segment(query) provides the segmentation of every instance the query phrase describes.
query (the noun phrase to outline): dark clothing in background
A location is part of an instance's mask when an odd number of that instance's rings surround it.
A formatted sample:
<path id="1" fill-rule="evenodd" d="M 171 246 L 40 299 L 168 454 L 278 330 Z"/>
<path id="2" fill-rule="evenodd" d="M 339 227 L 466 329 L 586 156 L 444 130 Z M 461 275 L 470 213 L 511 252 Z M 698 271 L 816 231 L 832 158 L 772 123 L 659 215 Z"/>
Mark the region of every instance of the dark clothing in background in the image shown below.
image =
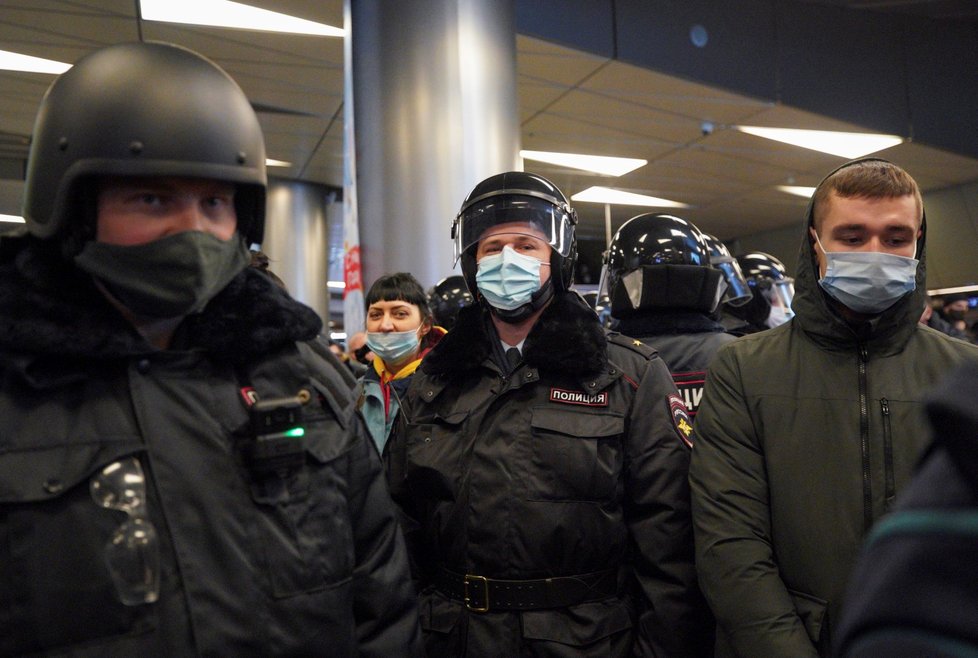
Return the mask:
<path id="1" fill-rule="evenodd" d="M 462 308 L 457 324 L 427 356 L 414 377 L 402 409 L 403 424 L 395 428 L 384 454 L 393 497 L 404 513 L 405 532 L 421 595 L 421 621 L 430 656 L 621 656 L 632 655 L 681 656 L 708 655 L 713 629 L 695 582 L 686 475 L 690 448 L 676 424 L 689 422 L 664 364 L 654 351 L 632 339 L 603 331 L 593 311 L 574 293 L 565 293 L 545 309 L 523 345 L 523 360 L 512 370 L 506 366 L 494 327 L 481 306 Z M 444 571 L 496 579 L 524 580 L 609 573 L 596 588 L 604 593 L 569 605 L 521 610 L 491 608 L 486 613 L 471 610 L 444 585 Z M 479 580 L 470 585 L 480 595 Z"/>
<path id="2" fill-rule="evenodd" d="M 893 513 L 876 524 L 851 579 L 837 643 L 837 655 L 849 658 L 894 658 L 978 656 L 978 469 L 978 412 L 974 406 L 978 395 L 978 368 L 973 366 L 957 372 L 931 395 L 927 407 L 934 438 L 934 444 L 899 499 Z"/>
<path id="3" fill-rule="evenodd" d="M 734 340 L 737 336 L 727 333 L 722 325 L 707 314 L 693 311 L 664 310 L 659 312 L 647 311 L 621 319 L 617 328 L 624 335 L 636 338 L 657 350 L 667 366 L 693 420 L 701 403 L 706 374 L 710 363 L 721 346 Z"/>
<path id="4" fill-rule="evenodd" d="M 245 269 L 197 315 L 186 317 L 166 352 L 151 347 L 84 276 L 51 253 L 58 245 L 25 246 L 26 239 L 0 240 L 0 447 L 0 654 L 140 655 L 345 655 L 401 656 L 419 652 L 417 618 L 406 557 L 376 451 L 353 407 L 350 377 L 316 337 L 322 324 L 314 312 L 290 298 L 257 270 Z M 127 515 L 95 504 L 89 481 L 104 467 L 128 455 L 137 457 L 146 475 L 146 512 L 159 537 L 162 575 L 158 602 L 129 607 L 122 605 L 106 565 L 106 542 Z M 304 454 L 301 465 L 261 474 L 250 469 L 243 453 L 254 440 L 248 408 L 256 400 L 297 396 L 303 402 Z"/>

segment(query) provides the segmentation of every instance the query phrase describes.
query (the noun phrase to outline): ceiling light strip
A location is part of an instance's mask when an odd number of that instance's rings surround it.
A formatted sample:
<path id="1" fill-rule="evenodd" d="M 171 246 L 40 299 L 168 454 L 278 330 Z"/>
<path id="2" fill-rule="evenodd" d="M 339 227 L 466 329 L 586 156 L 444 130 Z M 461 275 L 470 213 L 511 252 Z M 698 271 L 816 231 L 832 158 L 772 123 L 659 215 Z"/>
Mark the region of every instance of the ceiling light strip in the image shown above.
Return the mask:
<path id="1" fill-rule="evenodd" d="M 140 0 L 140 16 L 145 20 L 228 28 L 243 29 L 318 36 L 344 37 L 344 29 L 228 0 Z"/>
<path id="2" fill-rule="evenodd" d="M 555 152 L 521 150 L 519 154 L 522 158 L 612 176 L 620 176 L 646 165 L 648 161 L 643 159 Z"/>

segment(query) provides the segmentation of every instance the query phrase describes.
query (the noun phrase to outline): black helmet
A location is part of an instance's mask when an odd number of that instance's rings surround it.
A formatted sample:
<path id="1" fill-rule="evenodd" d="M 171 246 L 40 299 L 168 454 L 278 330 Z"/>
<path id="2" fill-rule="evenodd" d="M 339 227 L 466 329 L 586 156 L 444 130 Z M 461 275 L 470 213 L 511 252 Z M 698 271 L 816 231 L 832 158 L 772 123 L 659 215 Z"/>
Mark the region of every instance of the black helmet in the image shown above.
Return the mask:
<path id="1" fill-rule="evenodd" d="M 452 225 L 456 264 L 461 260 L 463 277 L 473 296 L 487 304 L 479 293 L 476 283 L 477 264 L 475 254 L 479 239 L 486 230 L 497 225 L 514 222 L 530 223 L 545 235 L 551 247 L 551 260 L 552 276 L 533 296 L 532 301 L 512 310 L 492 309 L 502 320 L 518 322 L 546 304 L 555 294 L 568 290 L 573 282 L 573 272 L 577 254 L 575 231 L 577 217 L 564 194 L 552 183 L 539 175 L 523 172 L 507 172 L 489 177 L 477 185 L 465 199 Z"/>
<path id="2" fill-rule="evenodd" d="M 214 179 L 235 184 L 238 231 L 251 243 L 261 243 L 264 225 L 266 179 L 264 142 L 258 119 L 244 93 L 226 73 L 211 61 L 183 47 L 160 43 L 129 43 L 106 47 L 88 55 L 55 80 L 42 100 L 34 127 L 26 177 L 24 214 L 29 232 L 40 238 L 62 237 L 81 223 L 91 221 L 80 198 L 90 187 L 82 182 L 97 176 L 170 176 Z"/>
<path id="3" fill-rule="evenodd" d="M 474 301 L 471 293 L 467 290 L 464 278 L 459 275 L 453 275 L 442 279 L 428 291 L 429 306 L 435 320 L 435 324 L 449 330 L 454 327 L 460 309 L 469 305 Z"/>
<path id="4" fill-rule="evenodd" d="M 753 252 L 737 256 L 737 261 L 754 294 L 748 303 L 738 307 L 728 307 L 728 311 L 733 315 L 759 327 L 765 324 L 771 312 L 772 299 L 776 296 L 786 311 L 787 315 L 791 315 L 790 307 L 794 292 L 793 279 L 787 275 L 787 271 L 782 262 L 772 255 L 762 252 Z"/>
<path id="5" fill-rule="evenodd" d="M 605 256 L 601 288 L 610 296 L 612 316 L 622 318 L 644 309 L 686 309 L 708 312 L 715 310 L 726 285 L 721 271 L 711 267 L 709 249 L 703 235 L 695 225 L 681 218 L 664 214 L 642 214 L 629 220 L 617 231 Z"/>
<path id="6" fill-rule="evenodd" d="M 723 273 L 727 286 L 723 296 L 723 302 L 734 306 L 738 306 L 749 302 L 752 297 L 752 293 L 738 262 L 733 258 L 725 244 L 716 237 L 706 233 L 702 234 L 709 248 L 711 265 Z"/>

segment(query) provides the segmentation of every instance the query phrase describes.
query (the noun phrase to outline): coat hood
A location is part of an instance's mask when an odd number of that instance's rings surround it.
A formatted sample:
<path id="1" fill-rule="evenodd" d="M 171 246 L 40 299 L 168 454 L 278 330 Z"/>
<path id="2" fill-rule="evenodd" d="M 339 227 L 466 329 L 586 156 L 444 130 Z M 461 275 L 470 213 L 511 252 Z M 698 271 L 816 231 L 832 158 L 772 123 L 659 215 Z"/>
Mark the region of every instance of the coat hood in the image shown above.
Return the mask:
<path id="1" fill-rule="evenodd" d="M 604 371 L 608 365 L 606 336 L 595 313 L 576 292 L 566 292 L 554 298 L 541 315 L 527 337 L 523 347 L 523 360 L 537 369 L 577 377 L 588 377 Z M 463 372 L 480 367 L 492 355 L 493 341 L 498 340 L 488 311 L 481 305 L 471 305 L 461 309 L 455 326 L 424 359 L 420 368 L 427 375 L 444 375 Z"/>
<path id="2" fill-rule="evenodd" d="M 916 287 L 888 309 L 859 326 L 855 326 L 846 321 L 835 307 L 835 303 L 820 286 L 817 259 L 814 244 L 808 229 L 813 226 L 813 197 L 807 207 L 795 277 L 795 295 L 791 306 L 796 315 L 793 321 L 822 346 L 829 349 L 847 349 L 856 344 L 865 343 L 875 352 L 889 353 L 899 351 L 915 330 L 926 301 L 926 261 L 925 252 L 926 230 L 926 213 L 923 214 L 920 237 L 917 241 L 916 257 L 919 261 L 916 273 Z M 841 169 L 859 162 L 886 161 L 878 158 L 865 158 L 846 163 L 829 173 L 823 181 Z"/>
<path id="3" fill-rule="evenodd" d="M 97 289 L 89 277 L 61 258 L 58 246 L 27 237 L 0 239 L 0 346 L 0 364 L 21 369 L 66 370 L 66 363 L 97 359 L 122 358 L 154 351 Z M 296 341 L 314 339 L 322 328 L 321 321 L 314 311 L 291 298 L 260 271 L 248 267 L 210 301 L 202 313 L 186 317 L 178 331 L 181 343 L 191 349 L 202 349 L 218 360 L 234 363 L 246 363 Z"/>

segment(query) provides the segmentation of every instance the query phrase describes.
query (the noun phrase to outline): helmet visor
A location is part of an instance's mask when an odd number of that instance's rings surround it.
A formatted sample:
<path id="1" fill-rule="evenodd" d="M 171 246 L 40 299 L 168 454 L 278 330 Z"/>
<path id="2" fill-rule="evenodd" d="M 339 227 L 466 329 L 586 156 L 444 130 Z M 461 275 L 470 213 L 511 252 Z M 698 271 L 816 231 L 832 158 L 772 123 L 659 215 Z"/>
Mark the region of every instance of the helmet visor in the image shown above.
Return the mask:
<path id="1" fill-rule="evenodd" d="M 752 293 L 746 279 L 743 274 L 739 264 L 732 256 L 711 255 L 711 265 L 721 271 L 727 284 L 723 297 L 724 302 L 733 306 L 739 306 L 748 302 L 752 297 Z"/>
<path id="2" fill-rule="evenodd" d="M 569 208 L 563 205 L 559 206 L 548 200 L 531 196 L 517 195 L 511 193 L 485 197 L 464 208 L 456 218 L 453 225 L 454 255 L 456 264 L 463 253 L 477 243 L 486 231 L 500 225 L 513 225 L 511 233 L 520 233 L 518 224 L 524 224 L 535 230 L 532 234 L 547 241 L 550 247 L 564 257 L 570 256 L 573 244 L 573 227 Z"/>
<path id="3" fill-rule="evenodd" d="M 791 306 L 793 300 L 794 292 L 793 279 L 788 278 L 773 281 L 773 287 L 786 310 L 789 315 L 793 314 Z"/>

